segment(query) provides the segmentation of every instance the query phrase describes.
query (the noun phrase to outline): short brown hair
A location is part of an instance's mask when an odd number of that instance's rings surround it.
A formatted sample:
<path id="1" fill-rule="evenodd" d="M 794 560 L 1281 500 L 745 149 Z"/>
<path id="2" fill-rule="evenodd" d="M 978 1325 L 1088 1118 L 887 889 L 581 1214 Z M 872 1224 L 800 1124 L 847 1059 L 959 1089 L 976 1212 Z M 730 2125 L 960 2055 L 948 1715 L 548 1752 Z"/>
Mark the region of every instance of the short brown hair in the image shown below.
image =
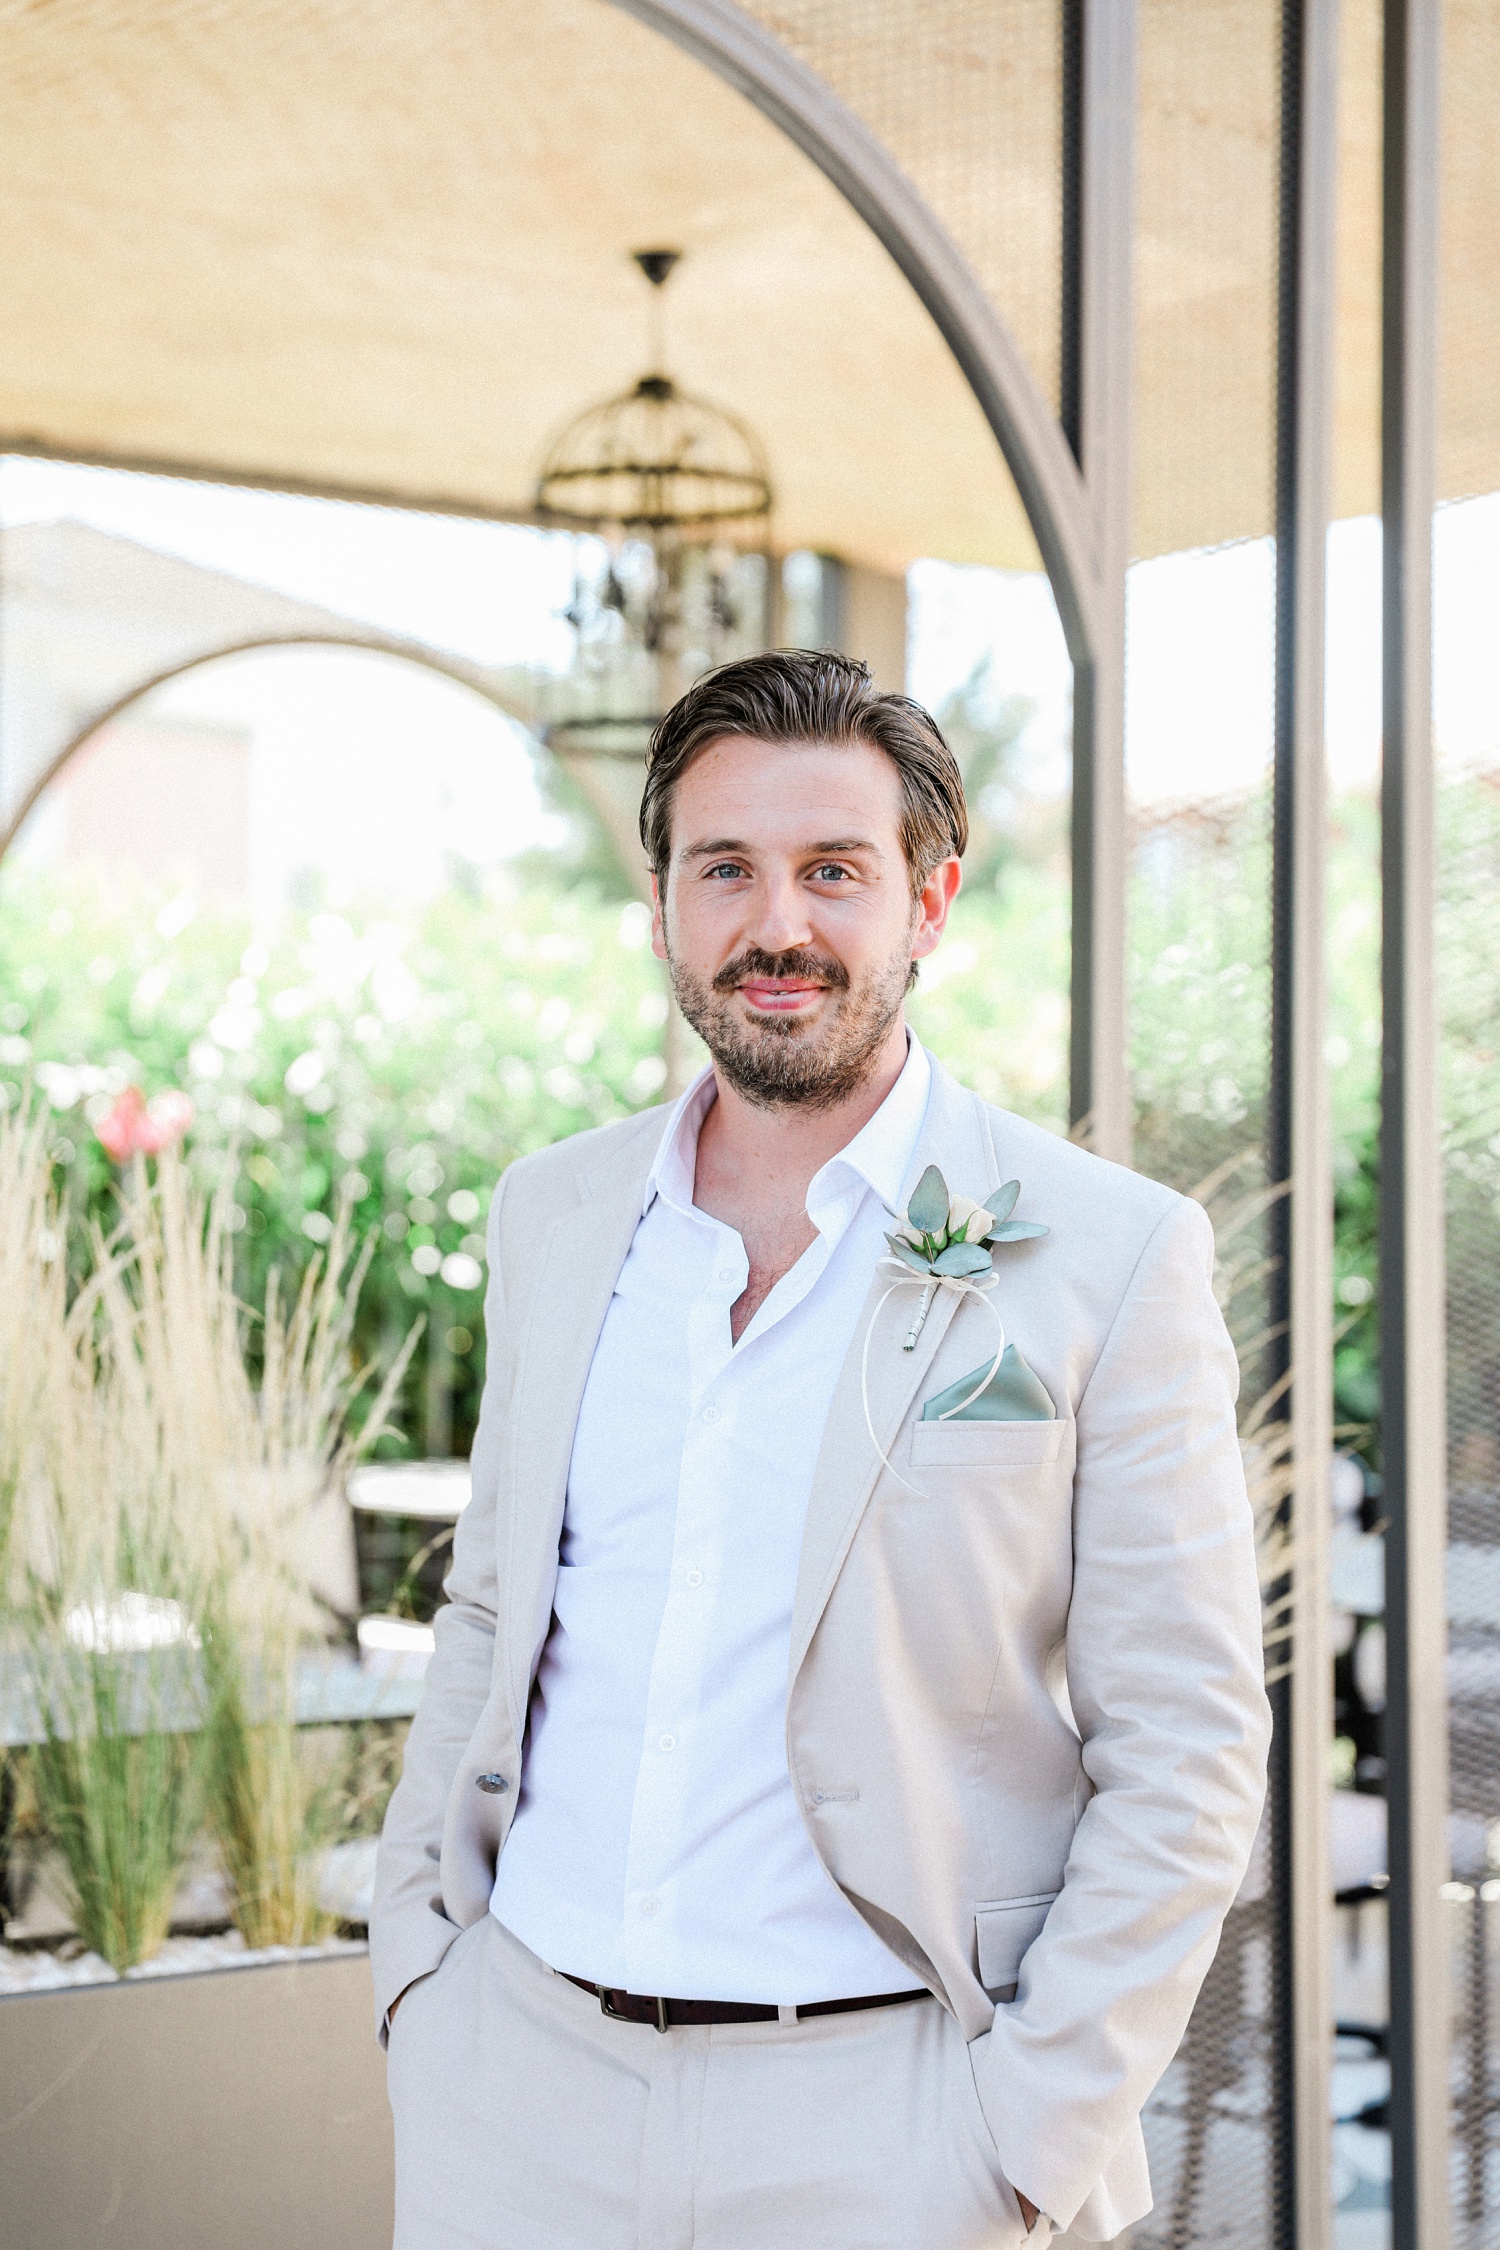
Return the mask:
<path id="1" fill-rule="evenodd" d="M 960 769 L 936 722 L 922 706 L 904 695 L 876 691 L 866 663 L 828 652 L 784 649 L 737 660 L 706 674 L 685 693 L 656 726 L 648 749 L 646 782 L 640 810 L 640 835 L 658 883 L 665 887 L 670 855 L 671 812 L 675 785 L 697 753 L 721 737 L 739 736 L 774 744 L 868 745 L 885 753 L 897 768 L 902 794 L 901 840 L 915 897 L 941 860 L 964 853 L 968 838 L 968 816 Z"/>

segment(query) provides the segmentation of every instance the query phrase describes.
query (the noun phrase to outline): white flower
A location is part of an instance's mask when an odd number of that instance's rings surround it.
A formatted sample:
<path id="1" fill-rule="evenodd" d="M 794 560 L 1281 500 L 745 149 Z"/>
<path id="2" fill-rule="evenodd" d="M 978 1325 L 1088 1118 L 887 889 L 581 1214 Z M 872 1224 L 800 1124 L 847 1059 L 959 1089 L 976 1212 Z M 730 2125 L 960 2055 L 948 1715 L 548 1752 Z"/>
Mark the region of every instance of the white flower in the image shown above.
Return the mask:
<path id="1" fill-rule="evenodd" d="M 948 1234 L 950 1241 L 964 1241 L 975 1245 L 984 1241 L 995 1223 L 994 1216 L 986 1206 L 962 1195 L 953 1195 L 950 1200 Z"/>

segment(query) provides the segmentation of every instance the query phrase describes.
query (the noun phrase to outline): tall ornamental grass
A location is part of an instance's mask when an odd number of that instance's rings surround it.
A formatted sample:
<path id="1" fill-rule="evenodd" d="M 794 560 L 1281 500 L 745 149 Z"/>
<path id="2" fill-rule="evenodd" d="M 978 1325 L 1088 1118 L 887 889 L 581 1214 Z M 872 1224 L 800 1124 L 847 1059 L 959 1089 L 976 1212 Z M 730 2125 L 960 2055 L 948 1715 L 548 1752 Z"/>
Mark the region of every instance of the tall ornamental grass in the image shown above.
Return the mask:
<path id="1" fill-rule="evenodd" d="M 1286 1411 L 1293 1370 L 1268 1378 L 1264 1372 L 1269 1349 L 1283 1333 L 1268 1323 L 1267 1309 L 1274 1262 L 1268 1252 L 1267 1215 L 1287 1192 L 1285 1184 L 1261 1184 L 1261 1152 L 1249 1148 L 1228 1159 L 1189 1192 L 1208 1211 L 1216 1238 L 1215 1289 L 1240 1364 L 1242 1383 L 1238 1412 L 1239 1436 L 1255 1530 L 1268 1682 L 1285 1676 L 1293 1635 L 1297 1529 L 1290 1516 L 1297 1475 L 1290 1424 Z"/>
<path id="2" fill-rule="evenodd" d="M 69 1299 L 61 1220 L 51 1196 L 47 1148 L 33 1124 L 0 1118 L 0 1305 L 28 1307 L 0 1382 L 0 1495 L 8 1496 L 0 1636 L 10 1701 L 29 1700 L 35 1743 L 28 1756 L 36 1805 L 62 1860 L 79 1934 L 119 1970 L 134 1965 L 162 1941 L 188 1849 L 205 1821 L 218 1841 L 240 1925 L 251 1945 L 304 1942 L 318 1933 L 317 1862 L 332 1816 L 332 1797 L 301 1752 L 296 1727 L 297 1659 L 327 1633 L 310 1591 L 311 1517 L 334 1479 L 384 1429 L 413 1335 L 354 1434 L 350 1412 L 367 1379 L 353 1364 L 350 1339 L 368 1254 L 352 1255 L 346 1212 L 286 1306 L 273 1272 L 259 1316 L 234 1295 L 228 1167 L 218 1194 L 204 1198 L 173 1155 L 136 1163 L 122 1184 L 116 1224 L 90 1229 L 85 1279 Z"/>
<path id="3" fill-rule="evenodd" d="M 201 1697 L 194 1671 L 195 1616 L 214 1570 L 211 1527 L 203 1511 L 183 1507 L 171 1429 L 155 1411 L 140 1298 L 158 1279 L 124 1222 L 110 1239 L 93 1229 L 89 1277 L 70 1297 L 63 1221 L 52 1196 L 48 1146 L 35 1124 L 8 1117 L 0 1123 L 0 1176 L 7 1213 L 0 1235 L 0 1301 L 8 1307 L 0 1485 L 9 1500 L 0 1634 L 8 1704 L 29 1723 L 31 1795 L 60 1856 L 74 1918 L 86 1943 L 122 1970 L 151 1952 L 162 1940 L 197 1819 Z"/>
<path id="4" fill-rule="evenodd" d="M 316 1901 L 319 1861 L 340 1817 L 332 1779 L 303 1748 L 295 1723 L 298 1656 L 322 1635 L 324 1624 L 309 1591 L 309 1532 L 320 1497 L 386 1428 L 418 1330 L 398 1353 L 357 1434 L 349 1413 L 366 1380 L 351 1356 L 352 1333 L 370 1248 L 351 1256 L 347 1205 L 324 1255 L 311 1261 L 289 1309 L 273 1270 L 256 1334 L 261 1379 L 253 1386 L 246 1371 L 247 1326 L 231 1292 L 226 1239 L 187 1202 L 184 1241 L 201 1245 L 205 1267 L 215 1260 L 214 1317 L 223 1331 L 213 1362 L 227 1459 L 233 1461 L 231 1505 L 222 1511 L 223 1552 L 204 1614 L 203 1663 L 207 1697 L 207 1808 L 234 1895 L 238 1922 L 251 1946 L 310 1943 L 327 1925 Z M 168 1184 L 181 1201 L 180 1176 Z"/>

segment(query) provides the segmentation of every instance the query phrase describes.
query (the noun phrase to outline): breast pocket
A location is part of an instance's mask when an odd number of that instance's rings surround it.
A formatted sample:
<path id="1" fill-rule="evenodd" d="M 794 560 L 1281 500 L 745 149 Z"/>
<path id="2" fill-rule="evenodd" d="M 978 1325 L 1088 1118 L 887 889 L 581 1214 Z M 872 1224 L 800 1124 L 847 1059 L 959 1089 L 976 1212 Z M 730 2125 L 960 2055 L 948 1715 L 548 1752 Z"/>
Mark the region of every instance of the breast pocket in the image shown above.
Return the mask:
<path id="1" fill-rule="evenodd" d="M 1040 1933 L 1058 1894 L 1057 1890 L 1006 1900 L 981 1903 L 976 1909 L 977 1952 L 980 1983 L 992 1994 L 1016 1987 L 1022 1958 Z"/>
<path id="2" fill-rule="evenodd" d="M 1059 1461 L 1072 1426 L 1069 1421 L 984 1421 L 955 1419 L 947 1422 L 915 1421 L 911 1426 L 910 1461 L 915 1466 L 1007 1469 L 1045 1466 Z"/>

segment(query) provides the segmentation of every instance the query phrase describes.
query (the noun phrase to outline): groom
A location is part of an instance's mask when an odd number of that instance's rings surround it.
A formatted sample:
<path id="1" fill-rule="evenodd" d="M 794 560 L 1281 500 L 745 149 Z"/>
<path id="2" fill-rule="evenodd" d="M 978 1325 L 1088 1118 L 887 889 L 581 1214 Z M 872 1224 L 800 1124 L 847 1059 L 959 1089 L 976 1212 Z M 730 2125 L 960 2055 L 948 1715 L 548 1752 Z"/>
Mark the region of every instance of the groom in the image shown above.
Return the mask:
<path id="1" fill-rule="evenodd" d="M 383 1839 L 371 1955 L 397 2134 L 397 2250 L 997 2250 L 1065 2228 L 1106 2240 L 1151 2207 L 1139 2111 L 1176 2048 L 1247 1862 L 1260 1811 L 1267 1732 L 1255 1559 L 1234 1421 L 1235 1361 L 1211 1289 L 1211 1229 L 1198 1206 L 985 1103 L 956 1084 L 906 1031 L 903 999 L 956 898 L 968 826 L 959 771 L 933 720 L 841 657 L 783 651 L 729 665 L 692 688 L 656 730 L 640 821 L 657 899 L 653 941 L 713 1062 L 679 1102 L 525 1157 L 504 1174 L 489 1220 L 488 1383 L 435 1651 Z M 925 1277 L 946 1230 L 966 1239 L 936 1291 Z M 922 1185 L 904 1263 L 886 1243 Z"/>

